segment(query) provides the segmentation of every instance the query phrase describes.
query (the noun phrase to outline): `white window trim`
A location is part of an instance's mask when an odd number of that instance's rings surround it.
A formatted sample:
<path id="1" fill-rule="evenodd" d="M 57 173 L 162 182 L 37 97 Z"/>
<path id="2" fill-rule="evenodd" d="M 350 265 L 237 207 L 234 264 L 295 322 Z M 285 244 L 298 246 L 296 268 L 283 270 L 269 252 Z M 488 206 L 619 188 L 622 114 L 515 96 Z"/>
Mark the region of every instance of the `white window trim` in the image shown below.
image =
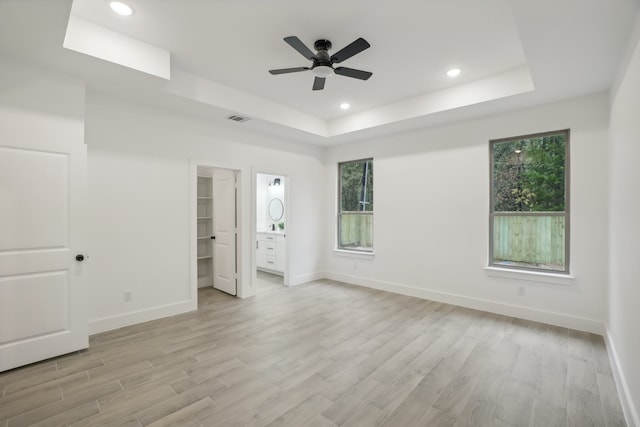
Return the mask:
<path id="1" fill-rule="evenodd" d="M 375 254 L 374 250 L 370 252 L 364 251 L 354 251 L 343 249 L 334 249 L 333 251 L 335 255 L 343 257 L 366 259 L 374 258 Z"/>
<path id="2" fill-rule="evenodd" d="M 496 143 L 532 137 L 539 137 L 561 133 L 566 133 L 565 180 L 565 210 L 562 214 L 565 219 L 565 245 L 566 249 L 565 256 L 565 262 L 566 270 L 561 272 L 555 273 L 548 270 L 539 270 L 534 267 L 528 267 L 525 269 L 511 269 L 503 267 L 493 263 L 493 241 L 494 237 L 493 226 L 493 216 L 497 213 L 493 211 L 493 177 L 490 175 L 490 190 L 491 194 L 490 198 L 489 227 L 489 265 L 485 268 L 492 271 L 501 272 L 507 271 L 517 273 L 511 278 L 520 278 L 516 276 L 520 276 L 524 280 L 533 280 L 527 277 L 528 272 L 530 277 L 547 277 L 570 278 L 572 281 L 574 277 L 570 275 L 570 270 L 571 266 L 570 261 L 571 248 L 570 229 L 571 218 L 570 211 L 570 178 L 571 174 L 570 169 L 570 153 L 569 149 L 570 137 L 570 129 L 561 130 L 538 133 L 491 140 L 489 141 L 490 157 L 490 165 L 491 175 L 493 175 L 493 168 L 494 161 L 491 148 Z M 523 215 L 532 214 L 529 212 L 523 212 Z M 571 283 L 558 283 L 564 285 L 568 285 Z M 553 283 L 546 279 L 545 283 Z M 542 215 L 542 213 L 533 213 L 536 215 Z"/>
<path id="3" fill-rule="evenodd" d="M 354 258 L 361 258 L 363 259 L 372 258 L 375 253 L 374 250 L 374 246 L 372 245 L 371 251 L 363 250 L 352 250 L 340 247 L 340 215 L 345 212 L 340 212 L 341 204 L 341 183 L 340 164 L 354 162 L 356 161 L 369 160 L 373 163 L 374 157 L 372 156 L 363 159 L 340 162 L 338 162 L 338 177 L 337 181 L 338 185 L 337 202 L 337 211 L 335 227 L 336 232 L 335 239 L 335 246 L 333 250 L 336 255 L 343 256 L 350 256 Z M 372 216 L 374 216 L 374 210 L 370 211 L 354 212 L 355 213 L 367 214 Z"/>
<path id="4" fill-rule="evenodd" d="M 555 273 L 525 270 L 520 270 L 488 266 L 483 268 L 488 276 L 518 280 L 538 282 L 542 283 L 568 286 L 572 285 L 575 279 L 573 275 L 562 273 Z"/>

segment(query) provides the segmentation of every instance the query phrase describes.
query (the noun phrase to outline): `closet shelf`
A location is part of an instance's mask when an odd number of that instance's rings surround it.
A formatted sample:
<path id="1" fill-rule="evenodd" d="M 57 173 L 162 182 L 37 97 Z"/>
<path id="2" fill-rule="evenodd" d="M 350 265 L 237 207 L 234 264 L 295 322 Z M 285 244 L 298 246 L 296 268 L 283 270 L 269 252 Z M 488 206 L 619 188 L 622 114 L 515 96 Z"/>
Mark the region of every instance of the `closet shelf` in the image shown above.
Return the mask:
<path id="1" fill-rule="evenodd" d="M 197 250 L 196 254 L 197 262 L 197 277 L 198 287 L 213 286 L 213 242 L 212 238 L 213 234 L 213 184 L 212 177 L 208 176 L 198 176 L 197 183 L 197 190 L 196 194 L 197 204 L 196 216 L 197 220 L 196 241 Z"/>

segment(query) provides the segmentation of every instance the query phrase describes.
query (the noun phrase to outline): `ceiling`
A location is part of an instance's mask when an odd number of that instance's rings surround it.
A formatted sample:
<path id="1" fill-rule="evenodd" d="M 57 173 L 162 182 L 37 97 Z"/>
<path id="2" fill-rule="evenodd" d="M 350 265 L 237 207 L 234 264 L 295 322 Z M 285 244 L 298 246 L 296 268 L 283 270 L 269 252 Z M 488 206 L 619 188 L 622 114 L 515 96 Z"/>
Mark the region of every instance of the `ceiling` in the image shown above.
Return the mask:
<path id="1" fill-rule="evenodd" d="M 301 0 L 125 0 L 135 11 L 129 18 L 112 13 L 108 0 L 1 0 L 0 5 L 0 54 L 60 70 L 86 81 L 90 87 L 220 121 L 229 126 L 239 126 L 304 142 L 326 145 L 504 110 L 545 103 L 606 90 L 614 77 L 640 5 L 637 0 L 394 0 L 327 0 L 312 5 Z M 283 41 L 286 36 L 298 36 L 311 50 L 316 39 L 330 39 L 334 52 L 363 36 L 372 46 L 339 65 L 373 72 L 373 76 L 366 81 L 337 76 L 328 77 L 324 91 L 311 91 L 314 76 L 310 71 L 273 76 L 268 69 L 310 66 L 310 62 Z M 253 120 L 243 124 L 224 120 L 229 114 L 245 115 Z M 445 76 L 450 67 L 463 70 L 456 79 Z M 338 107 L 344 101 L 352 105 L 346 112 Z"/>

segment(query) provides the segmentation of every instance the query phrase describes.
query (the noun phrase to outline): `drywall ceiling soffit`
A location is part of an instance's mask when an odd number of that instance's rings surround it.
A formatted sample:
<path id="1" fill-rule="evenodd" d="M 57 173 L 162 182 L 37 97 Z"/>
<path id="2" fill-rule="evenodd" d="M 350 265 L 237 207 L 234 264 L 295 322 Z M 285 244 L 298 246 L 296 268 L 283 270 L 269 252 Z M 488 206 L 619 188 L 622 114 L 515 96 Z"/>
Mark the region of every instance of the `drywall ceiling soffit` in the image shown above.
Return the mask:
<path id="1" fill-rule="evenodd" d="M 253 118 L 250 122 L 230 125 L 323 145 L 349 141 L 393 129 L 411 128 L 419 124 L 470 116 L 468 112 L 496 111 L 490 105 L 514 108 L 607 90 L 639 7 L 636 0 L 579 0 L 516 2 L 507 0 L 349 1 L 325 0 L 325 13 L 296 0 L 244 0 L 240 2 L 187 0 L 144 1 L 128 0 L 136 12 L 126 20 L 110 12 L 107 0 L 27 1 L 10 0 L 0 4 L 0 50 L 25 57 L 36 62 L 50 62 L 112 92 L 180 108 L 201 115 L 233 112 Z M 303 66 L 308 62 L 281 39 L 294 34 L 310 47 L 317 38 L 329 38 L 336 51 L 358 37 L 366 38 L 372 47 L 340 64 L 374 72 L 368 82 L 337 76 L 329 78 L 324 91 L 311 91 L 313 76 L 310 72 L 273 76 L 267 70 L 275 68 Z M 464 70 L 455 81 L 444 75 L 453 66 Z M 338 104 L 347 101 L 353 107 L 347 112 L 339 111 Z M 14 23 L 26 20 L 35 24 L 29 27 Z M 61 29 L 60 16 L 67 16 Z M 60 48 L 63 43 L 74 51 Z"/>

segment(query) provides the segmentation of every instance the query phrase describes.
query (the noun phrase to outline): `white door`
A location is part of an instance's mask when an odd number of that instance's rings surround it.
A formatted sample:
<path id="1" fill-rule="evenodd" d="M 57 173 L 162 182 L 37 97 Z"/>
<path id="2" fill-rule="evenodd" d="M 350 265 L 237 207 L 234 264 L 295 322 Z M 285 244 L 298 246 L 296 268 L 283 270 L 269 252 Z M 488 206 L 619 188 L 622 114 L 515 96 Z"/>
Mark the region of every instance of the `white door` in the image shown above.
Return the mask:
<path id="1" fill-rule="evenodd" d="M 18 145 L 4 137 L 0 142 L 0 372 L 5 370 L 88 347 L 88 334 L 85 291 L 82 285 L 83 262 L 75 261 L 81 248 L 81 204 L 83 197 L 85 180 L 86 146 L 78 142 L 69 143 L 54 141 L 22 141 Z"/>
<path id="2" fill-rule="evenodd" d="M 213 286 L 217 289 L 236 296 L 236 197 L 235 171 L 216 168 L 213 175 L 213 222 L 214 230 L 213 253 L 213 267 L 214 273 Z"/>

